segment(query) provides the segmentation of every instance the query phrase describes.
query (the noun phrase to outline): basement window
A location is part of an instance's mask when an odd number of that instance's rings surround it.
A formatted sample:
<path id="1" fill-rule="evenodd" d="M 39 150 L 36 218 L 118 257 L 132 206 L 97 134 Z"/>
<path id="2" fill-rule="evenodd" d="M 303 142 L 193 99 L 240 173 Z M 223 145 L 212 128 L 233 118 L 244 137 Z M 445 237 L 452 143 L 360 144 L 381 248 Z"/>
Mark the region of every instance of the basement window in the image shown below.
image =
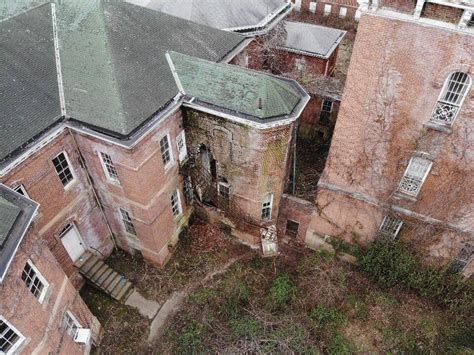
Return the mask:
<path id="1" fill-rule="evenodd" d="M 468 92 L 471 85 L 471 79 L 468 74 L 461 72 L 454 72 L 445 81 L 442 91 L 431 116 L 430 121 L 438 124 L 450 126 L 452 125 Z"/>
<path id="2" fill-rule="evenodd" d="M 45 279 L 34 265 L 29 261 L 25 265 L 22 274 L 21 278 L 31 293 L 37 298 L 40 303 L 42 303 L 45 297 L 47 289 L 49 285 Z"/>
<path id="3" fill-rule="evenodd" d="M 265 196 L 262 202 L 261 216 L 262 220 L 270 220 L 272 216 L 273 195 L 272 193 L 271 193 Z"/>
<path id="4" fill-rule="evenodd" d="M 295 221 L 287 219 L 286 230 L 286 235 L 292 236 L 295 237 L 297 236 L 299 228 L 299 223 Z"/>
<path id="5" fill-rule="evenodd" d="M 171 152 L 169 140 L 169 136 L 165 135 L 160 141 L 160 147 L 163 164 L 164 164 L 165 168 L 171 163 Z"/>
<path id="6" fill-rule="evenodd" d="M 0 354 L 6 354 L 8 355 L 16 353 L 19 347 L 25 338 L 22 334 L 1 316 L 0 317 Z"/>
<path id="7" fill-rule="evenodd" d="M 58 176 L 62 183 L 64 187 L 68 186 L 74 179 L 74 176 L 72 171 L 70 167 L 69 161 L 65 152 L 60 152 L 52 161 L 54 165 Z"/>
<path id="8" fill-rule="evenodd" d="M 474 244 L 466 244 L 461 250 L 457 256 L 453 261 L 450 267 L 450 271 L 455 273 L 462 272 L 466 267 L 473 259 L 474 255 Z"/>
<path id="9" fill-rule="evenodd" d="M 174 216 L 176 217 L 182 214 L 182 210 L 180 198 L 178 190 L 175 190 L 170 197 L 172 210 Z"/>
<path id="10" fill-rule="evenodd" d="M 399 187 L 399 191 L 411 196 L 416 197 L 421 189 L 422 185 L 426 179 L 432 165 L 432 162 L 426 159 L 419 157 L 412 157 L 406 170 L 400 182 Z"/>
<path id="11" fill-rule="evenodd" d="M 126 232 L 132 235 L 136 235 L 136 231 L 130 215 L 129 212 L 121 208 L 120 207 L 120 212 L 123 224 L 125 228 Z"/>
<path id="12" fill-rule="evenodd" d="M 63 322 L 63 326 L 67 334 L 71 336 L 72 339 L 75 339 L 77 335 L 78 331 L 78 330 L 82 328 L 79 322 L 76 318 L 71 312 L 67 311 L 65 314 Z"/>
<path id="13" fill-rule="evenodd" d="M 111 181 L 117 183 L 121 184 L 120 183 L 117 171 L 115 167 L 111 157 L 108 154 L 101 152 L 100 153 L 101 160 L 105 175 L 106 175 L 107 179 Z"/>
<path id="14" fill-rule="evenodd" d="M 385 216 L 381 224 L 379 229 L 379 233 L 381 237 L 388 238 L 392 240 L 394 240 L 397 238 L 403 223 L 402 221 L 394 217 L 390 216 Z"/>

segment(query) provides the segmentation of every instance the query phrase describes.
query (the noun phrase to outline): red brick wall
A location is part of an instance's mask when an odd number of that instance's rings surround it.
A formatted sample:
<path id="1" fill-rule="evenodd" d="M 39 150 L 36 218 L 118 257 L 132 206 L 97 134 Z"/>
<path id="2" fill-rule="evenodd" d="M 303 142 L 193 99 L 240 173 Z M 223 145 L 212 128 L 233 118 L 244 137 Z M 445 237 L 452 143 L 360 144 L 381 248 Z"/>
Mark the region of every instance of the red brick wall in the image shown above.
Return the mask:
<path id="1" fill-rule="evenodd" d="M 96 328 L 99 324 L 79 295 L 58 263 L 45 244 L 35 231 L 30 230 L 22 243 L 4 280 L 0 285 L 0 314 L 9 322 L 26 338 L 19 350 L 26 354 L 30 354 L 35 350 L 41 354 L 55 353 L 68 354 L 84 354 L 85 346 L 74 342 L 72 338 L 63 331 L 63 321 L 66 311 L 72 312 L 83 328 L 96 329 L 92 339 L 97 339 L 101 330 Z M 28 259 L 32 262 L 49 284 L 44 301 L 40 304 L 21 279 L 21 274 Z"/>
<path id="2" fill-rule="evenodd" d="M 39 235 L 47 244 L 65 272 L 69 275 L 74 271 L 72 262 L 62 244 L 59 237 L 59 232 L 69 223 L 74 223 L 77 227 L 86 244 L 107 254 L 111 252 L 112 246 L 106 225 L 94 198 L 92 190 L 88 183 L 85 172 L 81 166 L 75 145 L 71 135 L 65 131 L 50 143 L 34 154 L 0 180 L 3 184 L 13 187 L 23 183 L 30 198 L 39 203 L 39 215 L 36 222 Z M 68 186 L 64 188 L 56 172 L 52 159 L 63 150 L 67 153 L 71 167 L 76 179 Z"/>
<path id="3" fill-rule="evenodd" d="M 382 1 L 381 2 L 381 6 L 384 7 L 396 9 L 396 10 L 405 12 L 409 13 L 413 13 L 414 10 L 416 5 L 416 1 L 414 0 L 384 0 Z"/>
<path id="4" fill-rule="evenodd" d="M 456 24 L 460 21 L 463 13 L 463 9 L 442 5 L 434 3 L 426 2 L 424 5 L 422 12 L 421 17 L 439 20 Z"/>
<path id="5" fill-rule="evenodd" d="M 314 205 L 310 202 L 298 198 L 293 196 L 284 194 L 281 199 L 277 225 L 277 233 L 279 237 L 286 235 L 287 220 L 291 220 L 299 223 L 298 232 L 296 238 L 304 242 L 308 227 L 311 221 L 311 217 L 315 210 Z"/>
<path id="6" fill-rule="evenodd" d="M 316 7 L 315 16 L 323 16 L 324 12 L 324 5 L 327 4 L 331 5 L 331 12 L 330 16 L 339 17 L 340 8 L 343 7 L 347 8 L 347 13 L 345 18 L 347 19 L 354 20 L 356 11 L 357 11 L 357 6 L 353 6 L 349 4 L 343 4 L 345 5 L 329 2 L 331 1 L 313 1 L 317 3 Z M 309 10 L 309 5 L 312 0 L 302 0 L 301 12 L 308 14 L 312 14 Z"/>
<path id="7" fill-rule="evenodd" d="M 320 123 L 320 117 L 323 100 L 323 98 L 313 95 L 312 94 L 310 100 L 300 116 L 299 127 L 299 135 L 307 139 L 313 139 L 317 134 L 317 132 L 322 132 L 325 136 L 329 134 L 336 122 L 337 116 L 339 111 L 340 101 L 334 101 L 329 124 L 324 123 Z"/>
<path id="8" fill-rule="evenodd" d="M 289 72 L 298 71 L 296 67 L 296 60 L 304 58 L 306 65 L 305 73 L 318 74 L 327 74 L 327 64 L 328 60 L 321 58 L 300 54 L 290 52 L 282 50 L 278 52 L 279 57 L 279 62 L 282 63 L 281 72 L 285 73 Z"/>
<path id="9" fill-rule="evenodd" d="M 168 245 L 174 245 L 177 240 L 177 234 L 181 225 L 186 222 L 188 211 L 182 192 L 182 178 L 179 174 L 179 168 L 176 137 L 182 129 L 181 111 L 177 112 L 163 120 L 132 149 L 121 148 L 94 137 L 77 134 L 77 140 L 104 207 L 105 213 L 114 233 L 118 237 L 120 245 L 125 249 L 131 251 L 135 249 L 140 250 L 146 259 L 158 265 L 163 265 L 170 256 Z M 107 180 L 99 158 L 99 151 L 110 155 L 116 168 L 120 181 L 120 185 Z M 173 161 L 166 170 L 163 164 L 160 148 L 160 139 L 168 133 Z M 137 237 L 126 234 L 118 208 L 126 209 L 131 215 L 137 233 Z M 171 208 L 170 194 L 179 188 L 182 203 L 183 213 L 178 219 L 173 216 Z"/>

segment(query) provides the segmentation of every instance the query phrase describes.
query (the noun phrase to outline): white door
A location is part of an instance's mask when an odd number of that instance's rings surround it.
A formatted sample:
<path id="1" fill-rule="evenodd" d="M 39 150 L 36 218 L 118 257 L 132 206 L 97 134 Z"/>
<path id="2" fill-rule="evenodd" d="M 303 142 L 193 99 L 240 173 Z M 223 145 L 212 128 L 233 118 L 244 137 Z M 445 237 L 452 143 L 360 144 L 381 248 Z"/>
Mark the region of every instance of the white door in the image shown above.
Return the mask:
<path id="1" fill-rule="evenodd" d="M 78 231 L 74 225 L 70 225 L 68 229 L 63 232 L 60 237 L 63 245 L 73 262 L 77 261 L 84 253 L 86 251 L 84 243 Z"/>

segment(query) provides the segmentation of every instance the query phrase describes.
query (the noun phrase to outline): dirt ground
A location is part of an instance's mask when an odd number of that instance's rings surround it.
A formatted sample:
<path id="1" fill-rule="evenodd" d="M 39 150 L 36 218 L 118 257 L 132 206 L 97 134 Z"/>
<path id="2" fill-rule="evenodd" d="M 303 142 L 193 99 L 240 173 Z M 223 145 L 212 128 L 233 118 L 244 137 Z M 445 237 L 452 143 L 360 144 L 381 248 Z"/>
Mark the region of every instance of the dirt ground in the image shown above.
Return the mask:
<path id="1" fill-rule="evenodd" d="M 300 247 L 285 251 L 291 246 L 282 246 L 282 254 L 275 258 L 264 258 L 235 242 L 216 227 L 199 224 L 191 227 L 189 242 L 180 246 L 166 267 L 158 269 L 137 258 L 120 252 L 109 259 L 110 264 L 131 278 L 139 290 L 161 303 L 172 294 L 203 278 L 212 270 L 218 270 L 232 258 L 248 253 L 248 257 L 233 264 L 226 271 L 203 282 L 189 293 L 176 315 L 170 320 L 157 344 L 148 345 L 146 341 L 151 322 L 132 309 L 118 303 L 93 288 L 85 287 L 80 293 L 104 327 L 104 338 L 96 354 L 131 354 L 257 353 L 319 353 L 338 354 L 361 353 L 438 353 L 437 349 L 443 348 L 443 332 L 448 326 L 449 319 L 441 308 L 402 289 L 381 290 L 357 271 L 356 267 L 339 260 L 331 254 L 314 252 Z"/>

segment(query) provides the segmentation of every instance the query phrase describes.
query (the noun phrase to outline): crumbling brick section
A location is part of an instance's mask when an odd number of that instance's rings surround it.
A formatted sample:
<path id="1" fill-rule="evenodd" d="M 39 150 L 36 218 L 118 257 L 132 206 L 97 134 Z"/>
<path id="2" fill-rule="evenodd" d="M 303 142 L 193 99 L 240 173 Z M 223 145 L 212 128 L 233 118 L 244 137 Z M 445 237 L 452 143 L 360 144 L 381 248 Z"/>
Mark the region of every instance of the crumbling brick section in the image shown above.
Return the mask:
<path id="1" fill-rule="evenodd" d="M 277 232 L 278 236 L 288 236 L 293 237 L 299 240 L 304 241 L 312 216 L 315 211 L 315 207 L 312 203 L 288 194 L 284 194 L 280 202 L 280 208 L 277 223 Z"/>
<path id="2" fill-rule="evenodd" d="M 427 2 L 424 6 L 421 17 L 444 21 L 456 24 L 460 21 L 463 11 L 462 9 L 443 5 L 432 3 Z"/>

